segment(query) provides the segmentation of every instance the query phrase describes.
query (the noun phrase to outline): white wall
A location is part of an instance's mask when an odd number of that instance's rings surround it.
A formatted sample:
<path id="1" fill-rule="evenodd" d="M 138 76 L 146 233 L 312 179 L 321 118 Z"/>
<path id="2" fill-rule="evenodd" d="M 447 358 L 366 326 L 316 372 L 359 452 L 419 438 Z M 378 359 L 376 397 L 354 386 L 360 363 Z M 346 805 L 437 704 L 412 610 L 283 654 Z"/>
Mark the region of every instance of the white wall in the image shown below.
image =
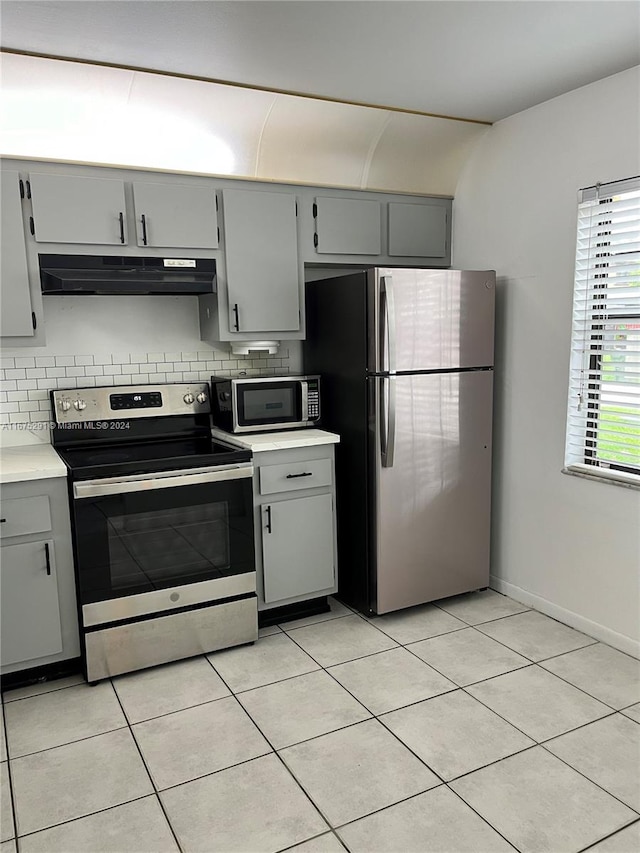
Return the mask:
<path id="1" fill-rule="evenodd" d="M 457 268 L 496 268 L 499 277 L 497 326 L 493 545 L 492 570 L 494 586 L 628 652 L 640 654 L 640 491 L 562 475 L 566 417 L 577 199 L 578 188 L 637 175 L 640 170 L 640 68 L 634 68 L 539 105 L 496 124 L 480 142 L 460 178 L 454 204 L 453 257 Z"/>

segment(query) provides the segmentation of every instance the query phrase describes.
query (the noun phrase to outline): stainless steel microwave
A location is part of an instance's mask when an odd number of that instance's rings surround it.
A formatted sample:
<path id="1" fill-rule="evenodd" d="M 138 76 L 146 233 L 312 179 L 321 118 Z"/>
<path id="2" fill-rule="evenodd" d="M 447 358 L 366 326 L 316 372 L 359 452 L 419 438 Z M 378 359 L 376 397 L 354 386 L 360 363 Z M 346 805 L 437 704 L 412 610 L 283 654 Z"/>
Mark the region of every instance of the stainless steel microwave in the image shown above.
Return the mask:
<path id="1" fill-rule="evenodd" d="M 211 407 L 213 422 L 219 428 L 231 433 L 246 433 L 318 426 L 321 414 L 320 389 L 320 376 L 276 376 L 265 378 L 230 378 L 212 377 Z"/>

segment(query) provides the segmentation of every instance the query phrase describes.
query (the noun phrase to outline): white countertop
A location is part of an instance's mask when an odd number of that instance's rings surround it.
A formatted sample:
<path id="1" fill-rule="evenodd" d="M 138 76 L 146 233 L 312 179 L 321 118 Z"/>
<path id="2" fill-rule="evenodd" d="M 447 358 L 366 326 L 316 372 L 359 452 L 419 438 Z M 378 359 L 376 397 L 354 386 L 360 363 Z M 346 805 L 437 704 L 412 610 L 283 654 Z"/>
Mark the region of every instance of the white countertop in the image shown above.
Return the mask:
<path id="1" fill-rule="evenodd" d="M 214 427 L 212 431 L 212 436 L 244 448 L 250 449 L 253 453 L 268 451 L 339 443 L 340 439 L 339 435 L 327 431 L 316 429 L 290 430 L 277 431 L 266 433 L 245 434 L 239 435 L 231 434 Z"/>
<path id="2" fill-rule="evenodd" d="M 0 484 L 62 477 L 66 477 L 67 471 L 66 466 L 48 441 L 48 433 L 26 430 L 0 429 Z"/>

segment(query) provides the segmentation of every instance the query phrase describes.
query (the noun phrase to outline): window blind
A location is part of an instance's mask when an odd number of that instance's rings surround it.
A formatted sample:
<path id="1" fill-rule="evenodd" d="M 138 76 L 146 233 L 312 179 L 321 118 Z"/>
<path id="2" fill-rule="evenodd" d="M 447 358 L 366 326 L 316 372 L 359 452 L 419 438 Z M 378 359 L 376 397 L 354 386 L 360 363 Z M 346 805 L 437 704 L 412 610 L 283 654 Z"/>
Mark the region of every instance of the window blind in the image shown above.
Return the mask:
<path id="1" fill-rule="evenodd" d="M 640 177 L 611 184 L 600 185 L 582 191 L 578 209 L 577 240 L 566 452 L 565 463 L 568 467 L 588 468 L 593 473 L 617 472 L 616 477 L 626 474 L 634 482 L 640 478 Z"/>

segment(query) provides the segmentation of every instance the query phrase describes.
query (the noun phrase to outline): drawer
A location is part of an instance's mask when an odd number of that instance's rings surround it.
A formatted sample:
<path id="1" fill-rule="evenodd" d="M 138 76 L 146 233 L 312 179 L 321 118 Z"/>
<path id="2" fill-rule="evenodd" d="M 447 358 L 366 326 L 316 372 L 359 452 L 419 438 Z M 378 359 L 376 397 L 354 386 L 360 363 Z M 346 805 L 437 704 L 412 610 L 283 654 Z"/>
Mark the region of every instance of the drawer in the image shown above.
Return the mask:
<path id="1" fill-rule="evenodd" d="M 326 458 L 275 465 L 262 466 L 259 470 L 260 491 L 262 495 L 328 486 L 332 484 L 332 461 Z"/>
<path id="2" fill-rule="evenodd" d="M 11 537 L 50 531 L 52 526 L 49 499 L 48 495 L 15 499 L 3 500 L 0 506 L 0 536 L 3 539 Z"/>

